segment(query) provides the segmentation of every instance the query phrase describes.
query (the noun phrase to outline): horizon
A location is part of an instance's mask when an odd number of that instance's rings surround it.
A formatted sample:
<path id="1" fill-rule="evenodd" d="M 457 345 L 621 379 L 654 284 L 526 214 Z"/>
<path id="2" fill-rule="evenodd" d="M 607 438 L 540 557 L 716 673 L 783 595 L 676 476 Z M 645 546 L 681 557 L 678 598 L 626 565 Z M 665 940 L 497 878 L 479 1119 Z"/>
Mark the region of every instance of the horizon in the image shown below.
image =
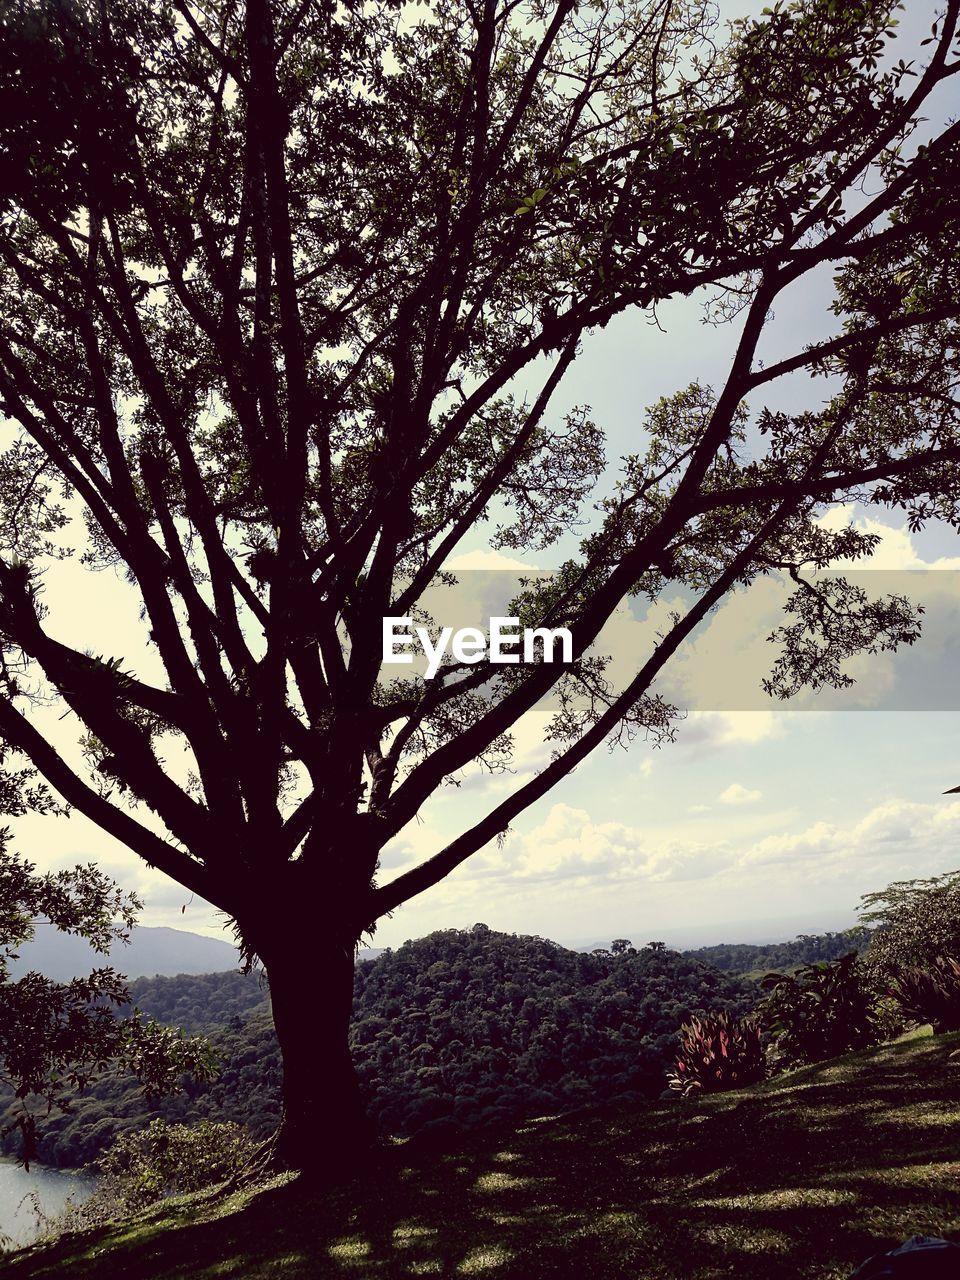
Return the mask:
<path id="1" fill-rule="evenodd" d="M 665 927 L 657 937 L 647 937 L 642 930 L 634 930 L 635 936 L 623 935 L 638 949 L 654 941 L 664 943 L 669 950 L 684 952 L 717 945 L 750 945 L 761 946 L 793 941 L 802 935 L 813 936 L 842 932 L 857 925 L 858 921 L 842 914 L 827 913 L 818 920 L 805 916 L 789 916 L 768 920 L 764 927 L 753 921 L 727 921 L 696 929 L 673 926 Z M 179 934 L 239 951 L 235 942 L 182 927 L 138 924 L 132 930 L 130 943 L 117 942 L 111 950 L 111 958 L 119 961 L 140 932 Z M 524 930 L 507 930 L 486 926 L 494 933 L 510 936 L 540 936 L 570 951 L 589 951 L 608 946 L 614 939 L 590 935 L 577 938 L 553 937 Z M 85 941 L 76 935 L 65 935 L 42 918 L 38 921 L 63 945 L 82 954 L 83 947 L 95 954 Z M 474 921 L 472 925 L 448 925 L 404 940 L 400 946 L 419 941 L 435 933 L 468 931 L 477 923 L 486 925 L 485 921 Z M 44 948 L 44 940 L 42 935 L 21 946 L 21 960 L 14 970 L 28 968 L 30 948 Z M 398 948 L 394 946 L 364 945 L 358 949 L 357 961 Z M 131 979 L 151 974 L 130 973 Z"/>

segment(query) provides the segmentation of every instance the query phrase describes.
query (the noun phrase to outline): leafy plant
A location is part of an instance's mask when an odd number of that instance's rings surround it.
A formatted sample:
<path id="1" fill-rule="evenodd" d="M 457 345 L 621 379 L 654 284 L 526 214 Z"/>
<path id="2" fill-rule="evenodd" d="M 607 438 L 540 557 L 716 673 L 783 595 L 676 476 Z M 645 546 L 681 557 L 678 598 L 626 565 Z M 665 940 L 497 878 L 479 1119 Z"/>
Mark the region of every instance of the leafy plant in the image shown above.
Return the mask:
<path id="1" fill-rule="evenodd" d="M 921 1024 L 930 1023 L 936 1035 L 960 1029 L 960 961 L 951 956 L 941 956 L 925 967 L 908 967 L 889 979 L 888 992 L 907 1019 Z"/>
<path id="2" fill-rule="evenodd" d="M 719 1092 L 745 1086 L 763 1080 L 767 1073 L 766 1061 L 760 1024 L 751 1018 L 736 1019 L 724 1010 L 701 1018 L 694 1016 L 680 1030 L 680 1048 L 676 1061 L 676 1071 L 668 1077 L 669 1085 L 686 1097 L 701 1092 Z"/>
<path id="3" fill-rule="evenodd" d="M 80 1204 L 70 1200 L 57 1217 L 41 1219 L 45 1235 L 95 1227 L 132 1213 L 171 1196 L 200 1191 L 221 1184 L 250 1160 L 259 1147 L 241 1126 L 231 1122 L 219 1123 L 203 1120 L 195 1124 L 170 1124 L 157 1118 L 144 1128 L 120 1135 L 95 1166 L 100 1176 L 94 1193 Z"/>
<path id="4" fill-rule="evenodd" d="M 768 993 L 761 1005 L 761 1017 L 773 1040 L 776 1058 L 780 1065 L 790 1066 L 820 1061 L 877 1042 L 879 1037 L 873 1013 L 873 994 L 863 980 L 857 954 L 853 952 L 836 960 L 803 966 L 792 975 L 768 974 L 760 983 Z"/>
<path id="5" fill-rule="evenodd" d="M 941 958 L 960 954 L 960 872 L 955 871 L 930 878 L 894 882 L 881 891 L 864 895 L 860 909 L 862 921 L 876 928 L 864 960 L 869 968 L 880 976 L 888 977 L 912 969 L 927 969 L 938 964 Z"/>
<path id="6" fill-rule="evenodd" d="M 14 1097 L 0 1124 L 0 1140 L 17 1131 L 21 1140 L 17 1153 L 26 1165 L 35 1157 L 38 1125 L 55 1110 L 69 1111 L 74 1095 L 110 1068 L 133 1074 L 150 1096 L 178 1090 L 184 1072 L 204 1080 L 214 1071 L 211 1047 L 200 1038 L 185 1038 L 181 1032 L 141 1017 L 137 1010 L 120 1017 L 121 1008 L 130 1004 L 124 978 L 110 967 L 95 968 L 88 976 L 61 983 L 31 971 L 14 981 L 10 966 L 34 933 L 36 918 L 45 917 L 56 929 L 85 939 L 96 952 L 106 956 L 115 943 L 128 940 L 141 904 L 134 894 L 127 894 L 93 864 L 43 874 L 9 847 L 9 829 L 0 827 L 0 1086 L 8 1086 Z M 13 753 L 0 739 L 0 814 L 16 818 L 29 814 L 64 813 L 31 769 L 6 768 Z"/>

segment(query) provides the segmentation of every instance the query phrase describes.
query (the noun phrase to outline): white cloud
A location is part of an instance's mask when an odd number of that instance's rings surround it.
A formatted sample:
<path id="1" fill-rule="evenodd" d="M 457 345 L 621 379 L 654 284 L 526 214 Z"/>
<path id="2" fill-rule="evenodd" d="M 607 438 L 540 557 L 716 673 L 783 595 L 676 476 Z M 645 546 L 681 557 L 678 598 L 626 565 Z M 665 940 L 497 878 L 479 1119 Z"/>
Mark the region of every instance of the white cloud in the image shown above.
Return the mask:
<path id="1" fill-rule="evenodd" d="M 931 561 L 921 557 L 908 530 L 887 525 L 857 509 L 853 504 L 846 504 L 827 511 L 819 522 L 826 530 L 837 531 L 852 526 L 861 532 L 878 535 L 881 540 L 869 560 L 838 562 L 836 567 L 843 569 L 899 571 L 931 570 L 936 571 L 960 571 L 960 557 L 940 557 Z"/>
<path id="2" fill-rule="evenodd" d="M 499 879 L 514 884 L 541 880 L 591 882 L 707 880 L 718 877 L 741 883 L 746 897 L 757 887 L 754 873 L 776 866 L 779 875 L 847 877 L 877 888 L 907 871 L 922 876 L 960 864 L 960 802 L 922 804 L 892 798 L 845 824 L 819 820 L 803 827 L 752 837 L 729 825 L 733 815 L 715 815 L 706 838 L 693 837 L 680 827 L 666 836 L 621 822 L 596 820 L 587 810 L 556 802 L 538 824 L 527 832 L 511 831 L 500 845 L 493 843 L 469 860 L 458 874 L 458 881 Z M 400 838 L 398 851 L 403 866 L 442 847 L 437 832 L 422 827 L 413 839 Z M 759 800 L 761 793 L 734 783 L 722 794 L 722 804 L 735 806 Z M 702 831 L 703 815 L 710 807 L 700 804 L 688 809 L 697 825 L 688 827 L 687 832 Z"/>
<path id="3" fill-rule="evenodd" d="M 521 569 L 519 570 L 535 571 L 539 567 L 532 564 L 490 549 L 480 549 L 462 553 L 451 558 L 445 567 L 451 571 L 479 570 L 492 571 Z"/>
<path id="4" fill-rule="evenodd" d="M 761 799 L 762 793 L 758 790 L 751 790 L 738 783 L 731 783 L 718 797 L 720 803 L 736 806 L 753 803 Z"/>
<path id="5" fill-rule="evenodd" d="M 679 727 L 677 741 L 680 746 L 723 748 L 733 745 L 752 745 L 769 739 L 783 737 L 792 712 L 768 711 L 718 711 L 702 712 L 692 711 Z"/>

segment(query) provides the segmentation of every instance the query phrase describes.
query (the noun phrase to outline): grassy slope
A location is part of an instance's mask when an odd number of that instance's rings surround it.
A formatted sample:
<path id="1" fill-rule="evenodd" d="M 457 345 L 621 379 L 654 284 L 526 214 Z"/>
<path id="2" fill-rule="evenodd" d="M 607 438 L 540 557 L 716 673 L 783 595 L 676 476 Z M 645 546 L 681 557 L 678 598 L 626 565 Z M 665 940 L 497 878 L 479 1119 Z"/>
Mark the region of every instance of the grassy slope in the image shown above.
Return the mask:
<path id="1" fill-rule="evenodd" d="M 375 1280 L 420 1276 L 489 1276 L 501 1280 L 590 1280 L 709 1280 L 729 1276 L 759 1280 L 842 1280 L 866 1256 L 917 1232 L 931 1235 L 960 1227 L 960 1035 L 906 1041 L 827 1063 L 759 1087 L 689 1103 L 540 1120 L 456 1154 L 389 1165 L 332 1196 L 316 1197 L 291 1180 L 229 1198 L 183 1199 L 123 1225 L 25 1251 L 6 1265 L 10 1280 L 148 1277 L 152 1280 L 331 1276 Z"/>

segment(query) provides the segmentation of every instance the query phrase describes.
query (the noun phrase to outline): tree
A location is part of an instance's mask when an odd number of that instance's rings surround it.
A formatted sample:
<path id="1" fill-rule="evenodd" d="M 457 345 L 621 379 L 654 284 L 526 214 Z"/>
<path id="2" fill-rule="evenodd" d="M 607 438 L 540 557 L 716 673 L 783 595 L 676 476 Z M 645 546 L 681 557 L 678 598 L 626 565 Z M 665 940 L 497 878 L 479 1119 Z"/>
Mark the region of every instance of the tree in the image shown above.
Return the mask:
<path id="1" fill-rule="evenodd" d="M 54 1108 L 69 1109 L 72 1095 L 111 1066 L 136 1075 L 150 1094 L 174 1091 L 184 1071 L 201 1078 L 210 1074 L 213 1059 L 206 1043 L 132 1014 L 119 1018 L 114 1010 L 131 999 L 121 975 L 109 967 L 98 968 L 88 976 L 60 984 L 32 971 L 13 982 L 8 965 L 33 934 L 36 916 L 44 916 L 57 928 L 85 938 L 95 950 L 106 955 L 116 941 L 127 940 L 140 904 L 134 894 L 125 894 L 93 864 L 38 876 L 34 865 L 16 856 L 9 846 L 9 830 L 0 829 L 0 1083 L 11 1087 L 19 1103 L 3 1134 L 20 1129 L 22 1159 L 27 1166 L 34 1156 L 38 1117 Z M 57 803 L 30 769 L 0 770 L 0 812 L 12 816 L 57 812 Z M 0 765 L 6 764 L 6 755 L 0 751 Z"/>
<path id="2" fill-rule="evenodd" d="M 878 976 L 887 977 L 907 969 L 927 969 L 948 958 L 960 959 L 960 872 L 952 872 L 928 878 L 894 882 L 883 890 L 864 895 L 860 911 L 863 922 L 875 927 L 864 961 Z"/>
<path id="3" fill-rule="evenodd" d="M 439 0 L 425 17 L 392 0 L 332 5 L 319 0 L 27 0 L 3 5 L 0 399 L 8 420 L 2 479 L 0 617 L 4 655 L 0 734 L 26 753 L 65 801 L 235 921 L 245 949 L 266 965 L 284 1061 L 285 1110 L 276 1158 L 336 1167 L 359 1147 L 359 1101 L 346 1042 L 355 942 L 378 918 L 447 876 L 610 737 L 669 736 L 672 713 L 651 686 L 699 621 L 735 586 L 775 572 L 796 580 L 769 691 L 844 682 L 843 657 L 914 641 L 918 617 L 902 597 L 874 601 L 842 577 L 825 585 L 805 572 L 871 553 L 874 537 L 817 523 L 824 506 L 856 498 L 956 522 L 960 452 L 956 418 L 957 124 L 921 136 L 918 121 L 955 71 L 958 0 L 949 0 L 916 67 L 889 57 L 894 5 L 877 1 L 797 0 L 720 30 L 706 1 Z M 496 545 L 527 550 L 570 539 L 584 509 L 591 520 L 577 552 L 514 601 L 522 623 L 570 627 L 572 661 L 512 666 L 448 662 L 434 680 L 384 681 L 380 671 L 382 619 L 412 615 L 467 530 L 487 519 Z M 585 409 L 558 416 L 550 405 L 585 336 L 628 309 L 649 319 L 665 299 L 698 296 L 739 335 L 725 384 L 716 392 L 696 383 L 651 407 L 614 493 L 588 508 L 604 460 L 601 433 Z M 444 781 L 472 762 L 503 764 L 514 724 L 553 689 L 555 759 L 445 847 L 387 884 L 377 882 L 378 855 Z M 132 670 L 126 656 L 81 653 L 45 627 L 44 566 L 68 545 L 90 569 L 119 564 L 139 597 L 160 673 Z M 667 582 L 686 585 L 692 599 L 624 688 L 614 688 L 589 646 L 630 593 L 656 598 Z M 788 288 L 822 267 L 835 274 L 833 335 L 772 363 L 757 355 L 767 316 Z M 764 389 L 796 374 L 817 375 L 810 407 L 789 413 L 762 407 Z M 47 730 L 33 699 L 59 698 L 81 726 L 83 756 Z M 540 381 L 530 400 L 515 390 L 518 373 Z M 179 741 L 189 769 L 166 762 Z"/>

